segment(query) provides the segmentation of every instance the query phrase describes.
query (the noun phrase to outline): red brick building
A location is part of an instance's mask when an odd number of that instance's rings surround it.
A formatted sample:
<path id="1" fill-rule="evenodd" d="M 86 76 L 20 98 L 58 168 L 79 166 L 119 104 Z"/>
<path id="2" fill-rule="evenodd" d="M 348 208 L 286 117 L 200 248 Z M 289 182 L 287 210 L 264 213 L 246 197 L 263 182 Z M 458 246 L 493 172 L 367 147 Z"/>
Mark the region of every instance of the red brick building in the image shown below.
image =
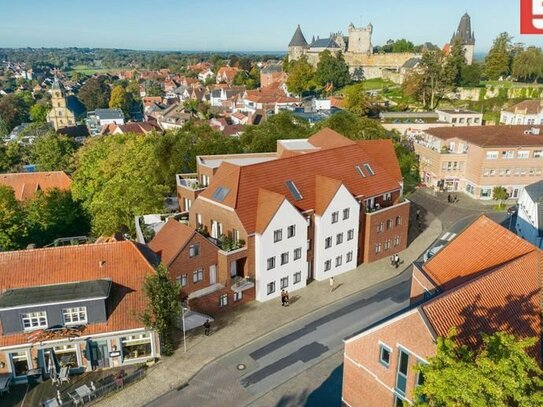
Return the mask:
<path id="1" fill-rule="evenodd" d="M 421 305 L 345 341 L 343 388 L 342 399 L 343 405 L 355 407 L 376 407 L 403 406 L 404 401 L 412 405 L 414 388 L 424 380 L 415 368 L 419 364 L 425 364 L 436 351 L 437 338 L 446 336 L 452 326 L 459 330 L 456 339 L 461 344 L 475 348 L 481 344 L 481 333 L 504 331 L 522 337 L 538 336 L 541 321 L 538 303 L 538 262 L 542 260 L 543 253 L 530 244 L 524 244 L 513 234 L 485 217 L 481 217 L 429 262 L 431 274 L 427 274 L 418 269 L 412 281 L 412 293 L 417 297 L 421 296 L 418 286 L 430 284 L 437 288 L 432 299 Z M 540 345 L 536 344 L 530 351 L 541 361 Z"/>

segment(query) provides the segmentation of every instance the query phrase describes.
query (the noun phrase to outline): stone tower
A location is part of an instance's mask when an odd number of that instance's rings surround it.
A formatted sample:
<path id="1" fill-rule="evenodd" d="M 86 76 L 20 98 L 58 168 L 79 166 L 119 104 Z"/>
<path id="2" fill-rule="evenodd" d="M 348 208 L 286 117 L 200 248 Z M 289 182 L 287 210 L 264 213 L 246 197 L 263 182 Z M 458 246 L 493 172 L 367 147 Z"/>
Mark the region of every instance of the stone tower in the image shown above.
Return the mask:
<path id="1" fill-rule="evenodd" d="M 47 122 L 51 123 L 55 130 L 75 125 L 75 117 L 73 112 L 68 109 L 66 99 L 65 91 L 63 86 L 56 77 L 51 89 L 51 96 L 52 110 L 47 115 Z"/>
<path id="2" fill-rule="evenodd" d="M 288 53 L 289 61 L 296 60 L 300 59 L 301 56 L 305 54 L 309 46 L 301 30 L 300 25 L 298 25 L 296 30 L 288 46 Z"/>
<path id="3" fill-rule="evenodd" d="M 373 48 L 371 40 L 373 29 L 371 22 L 367 27 L 361 27 L 359 28 L 355 27 L 353 23 L 350 23 L 348 30 L 348 36 L 349 38 L 347 51 L 352 53 L 361 54 L 368 54 L 368 55 L 373 53 Z"/>
<path id="4" fill-rule="evenodd" d="M 455 44 L 457 40 L 462 44 L 467 65 L 471 65 L 473 63 L 473 59 L 475 46 L 475 37 L 474 33 L 471 28 L 471 18 L 466 12 L 462 17 L 458 26 L 457 31 L 453 35 L 450 42 L 451 46 Z"/>

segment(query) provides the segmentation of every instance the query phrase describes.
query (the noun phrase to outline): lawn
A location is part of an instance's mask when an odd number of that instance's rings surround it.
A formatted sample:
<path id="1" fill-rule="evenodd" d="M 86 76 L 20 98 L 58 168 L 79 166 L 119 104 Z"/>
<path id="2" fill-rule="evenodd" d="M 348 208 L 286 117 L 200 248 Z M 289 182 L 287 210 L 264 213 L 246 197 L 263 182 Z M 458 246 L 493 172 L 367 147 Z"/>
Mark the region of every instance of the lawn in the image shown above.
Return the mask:
<path id="1" fill-rule="evenodd" d="M 367 90 L 375 90 L 382 89 L 386 87 L 391 87 L 398 86 L 392 82 L 388 80 L 385 80 L 381 78 L 376 78 L 374 79 L 370 79 L 361 81 L 364 85 L 364 89 Z"/>
<path id="2" fill-rule="evenodd" d="M 71 74 L 77 72 L 87 75 L 91 75 L 99 73 L 104 73 L 117 72 L 121 70 L 120 68 L 101 68 L 85 65 L 76 65 L 67 73 Z"/>

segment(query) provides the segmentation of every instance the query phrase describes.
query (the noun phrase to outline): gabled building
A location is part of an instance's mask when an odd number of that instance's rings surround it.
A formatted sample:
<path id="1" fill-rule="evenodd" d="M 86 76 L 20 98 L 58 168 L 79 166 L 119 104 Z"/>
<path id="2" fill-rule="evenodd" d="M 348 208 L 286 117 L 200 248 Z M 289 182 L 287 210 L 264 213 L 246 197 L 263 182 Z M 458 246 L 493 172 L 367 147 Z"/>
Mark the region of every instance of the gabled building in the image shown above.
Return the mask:
<path id="1" fill-rule="evenodd" d="M 94 111 L 88 112 L 86 122 L 88 128 L 91 135 L 99 135 L 101 130 L 103 126 L 112 124 L 119 125 L 124 124 L 124 114 L 121 109 L 97 109 Z"/>
<path id="2" fill-rule="evenodd" d="M 436 352 L 438 338 L 447 336 L 451 328 L 456 327 L 458 343 L 476 350 L 481 344 L 481 334 L 491 334 L 498 331 L 503 331 L 521 338 L 538 337 L 542 321 L 538 300 L 540 289 L 539 276 L 539 263 L 543 260 L 541 251 L 525 242 L 520 249 L 512 246 L 522 240 L 486 217 L 481 217 L 431 260 L 433 273 L 425 276 L 435 286 L 441 287 L 436 296 L 424 303 L 361 333 L 345 341 L 342 399 L 344 405 L 355 407 L 403 406 L 405 402 L 413 405 L 413 391 L 425 380 L 416 369 L 418 364 L 426 364 Z M 539 342 L 529 352 L 541 363 L 541 348 Z M 413 275 L 413 284 L 417 284 L 419 276 Z"/>
<path id="3" fill-rule="evenodd" d="M 543 248 L 543 181 L 539 181 L 525 187 L 519 198 L 518 202 L 516 228 L 517 234 L 539 248 Z"/>
<path id="4" fill-rule="evenodd" d="M 222 83 L 226 83 L 230 85 L 232 84 L 234 79 L 237 74 L 237 73 L 241 71 L 239 68 L 234 67 L 224 66 L 219 69 L 216 76 L 216 82 L 217 84 Z"/>
<path id="5" fill-rule="evenodd" d="M 158 124 L 163 130 L 178 129 L 183 127 L 192 117 L 191 113 L 186 112 L 181 103 L 176 103 L 157 113 L 156 118 Z"/>
<path id="6" fill-rule="evenodd" d="M 143 292 L 143 284 L 145 277 L 155 272 L 157 257 L 144 247 L 128 241 L 72 246 L 8 252 L 0 252 L 0 373 L 10 374 L 15 382 L 25 382 L 30 370 L 37 369 L 40 373 L 48 371 L 48 361 L 51 349 L 55 352 L 61 366 L 68 366 L 72 373 L 95 369 L 145 362 L 160 356 L 158 337 L 154 332 L 145 328 L 139 316 L 146 307 L 146 298 Z"/>
<path id="7" fill-rule="evenodd" d="M 71 179 L 64 171 L 55 171 L 53 172 L 37 172 L 0 174 L 0 185 L 8 186 L 14 190 L 15 198 L 20 201 L 31 200 L 38 191 L 46 191 L 51 189 L 70 190 L 71 186 Z"/>
<path id="8" fill-rule="evenodd" d="M 189 226 L 206 231 L 215 240 L 227 235 L 234 242 L 244 241 L 244 245 L 232 255 L 227 256 L 223 264 L 219 263 L 219 274 L 224 266 L 232 278 L 237 276 L 256 283 L 256 300 L 263 301 L 278 297 L 282 288 L 292 291 L 302 287 L 311 279 L 324 280 L 355 268 L 359 264 L 387 257 L 406 248 L 409 213 L 409 202 L 402 199 L 402 178 L 392 142 L 388 140 L 354 142 L 329 129 L 325 129 L 307 139 L 278 141 L 276 153 L 197 157 L 197 174 L 181 174 L 177 176 L 177 188 L 181 211 L 189 211 Z"/>
<path id="9" fill-rule="evenodd" d="M 539 99 L 534 100 L 527 100 L 523 101 L 501 111 L 500 119 L 500 123 L 511 125 L 539 125 L 543 124 L 543 101 Z"/>
<path id="10" fill-rule="evenodd" d="M 110 124 L 103 127 L 100 133 L 102 135 L 124 134 L 128 133 L 139 134 L 146 134 L 154 132 L 162 132 L 162 130 L 158 124 L 148 121 L 143 122 L 131 122 L 126 124 L 120 125 L 114 124 Z"/>

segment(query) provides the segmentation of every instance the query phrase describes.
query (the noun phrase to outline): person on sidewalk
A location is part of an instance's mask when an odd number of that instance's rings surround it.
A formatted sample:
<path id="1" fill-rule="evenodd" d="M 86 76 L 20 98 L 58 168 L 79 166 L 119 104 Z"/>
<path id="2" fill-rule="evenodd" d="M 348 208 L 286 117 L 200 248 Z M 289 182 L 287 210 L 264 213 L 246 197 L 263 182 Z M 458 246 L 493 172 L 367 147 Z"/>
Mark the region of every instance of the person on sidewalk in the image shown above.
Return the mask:
<path id="1" fill-rule="evenodd" d="M 390 258 L 391 266 L 394 267 L 395 267 L 395 257 L 393 254 Z"/>
<path id="2" fill-rule="evenodd" d="M 285 290 L 285 306 L 289 306 L 289 294 L 287 290 Z"/>
<path id="3" fill-rule="evenodd" d="M 209 336 L 210 334 L 210 328 L 211 328 L 209 319 L 207 319 L 203 325 L 204 329 L 204 332 L 205 336 Z"/>
<path id="4" fill-rule="evenodd" d="M 282 306 L 285 306 L 286 302 L 286 293 L 284 289 L 281 292 L 281 302 Z"/>
<path id="5" fill-rule="evenodd" d="M 334 290 L 334 284 L 335 282 L 333 277 L 330 277 L 329 282 L 330 288 L 330 292 L 333 292 Z"/>
<path id="6" fill-rule="evenodd" d="M 420 217 L 420 210 L 421 209 L 417 208 L 416 213 L 416 220 L 418 221 Z"/>
<path id="7" fill-rule="evenodd" d="M 400 259 L 398 254 L 395 254 L 394 259 L 395 268 L 398 268 L 400 264 Z"/>

